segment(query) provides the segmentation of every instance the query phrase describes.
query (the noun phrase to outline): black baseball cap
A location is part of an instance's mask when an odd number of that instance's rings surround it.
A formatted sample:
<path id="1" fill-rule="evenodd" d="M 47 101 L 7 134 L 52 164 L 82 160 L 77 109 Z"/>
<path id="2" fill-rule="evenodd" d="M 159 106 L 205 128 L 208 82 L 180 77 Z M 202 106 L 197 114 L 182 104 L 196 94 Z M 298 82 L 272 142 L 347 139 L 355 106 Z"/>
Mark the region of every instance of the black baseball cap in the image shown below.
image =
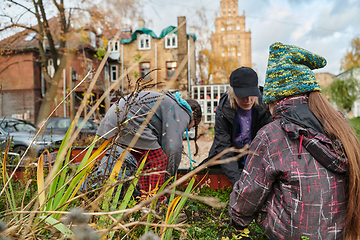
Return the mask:
<path id="1" fill-rule="evenodd" d="M 230 85 L 234 90 L 234 92 L 237 98 L 242 98 L 250 96 L 255 96 L 259 97 L 260 95 L 259 89 L 258 86 L 258 78 L 257 74 L 252 68 L 246 67 L 242 67 L 233 71 L 230 76 Z"/>

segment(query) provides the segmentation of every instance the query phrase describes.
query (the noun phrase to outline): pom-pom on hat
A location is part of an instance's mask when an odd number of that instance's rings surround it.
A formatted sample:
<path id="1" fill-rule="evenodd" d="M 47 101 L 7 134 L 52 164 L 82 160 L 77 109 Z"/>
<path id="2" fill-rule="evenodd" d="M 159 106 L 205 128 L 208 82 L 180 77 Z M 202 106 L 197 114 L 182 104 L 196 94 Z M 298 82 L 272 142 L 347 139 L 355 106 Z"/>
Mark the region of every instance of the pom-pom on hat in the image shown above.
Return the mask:
<path id="1" fill-rule="evenodd" d="M 296 46 L 284 44 L 279 42 L 274 42 L 269 49 L 269 56 L 262 101 L 266 104 L 273 101 L 278 101 L 289 96 L 295 95 L 303 93 L 321 90 L 320 86 L 317 81 L 312 70 L 324 67 L 326 64 L 326 59 L 319 55 L 312 53 L 309 51 Z"/>

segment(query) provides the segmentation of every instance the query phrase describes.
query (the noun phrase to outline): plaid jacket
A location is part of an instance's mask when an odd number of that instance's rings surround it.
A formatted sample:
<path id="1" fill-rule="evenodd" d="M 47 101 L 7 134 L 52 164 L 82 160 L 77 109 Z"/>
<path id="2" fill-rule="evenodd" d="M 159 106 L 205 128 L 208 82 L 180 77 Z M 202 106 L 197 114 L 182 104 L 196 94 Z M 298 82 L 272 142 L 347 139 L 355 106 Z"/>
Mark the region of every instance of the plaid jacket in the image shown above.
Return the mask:
<path id="1" fill-rule="evenodd" d="M 246 226 L 255 218 L 263 231 L 272 239 L 300 239 L 304 236 L 310 239 L 341 239 L 345 223 L 346 210 L 345 206 L 346 184 L 345 180 L 348 162 L 342 153 L 338 141 L 334 144 L 324 135 L 320 124 L 307 107 L 307 98 L 286 100 L 276 106 L 275 113 L 276 120 L 261 129 L 251 144 L 250 148 L 255 154 L 248 156 L 241 178 L 235 184 L 230 197 L 229 212 L 235 225 Z"/>

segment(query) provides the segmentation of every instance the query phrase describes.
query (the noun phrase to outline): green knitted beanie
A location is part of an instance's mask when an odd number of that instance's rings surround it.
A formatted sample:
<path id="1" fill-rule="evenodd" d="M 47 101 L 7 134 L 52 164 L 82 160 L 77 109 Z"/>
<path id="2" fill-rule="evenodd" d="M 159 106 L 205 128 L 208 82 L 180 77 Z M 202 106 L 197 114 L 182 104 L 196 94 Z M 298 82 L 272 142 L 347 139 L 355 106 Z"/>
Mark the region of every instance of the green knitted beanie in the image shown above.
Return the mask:
<path id="1" fill-rule="evenodd" d="M 296 46 L 284 44 L 276 42 L 269 47 L 269 56 L 262 101 L 266 104 L 273 101 L 278 101 L 289 96 L 309 92 L 321 90 L 320 86 L 317 81 L 312 70 L 324 67 L 326 64 L 326 59 L 309 51 Z"/>

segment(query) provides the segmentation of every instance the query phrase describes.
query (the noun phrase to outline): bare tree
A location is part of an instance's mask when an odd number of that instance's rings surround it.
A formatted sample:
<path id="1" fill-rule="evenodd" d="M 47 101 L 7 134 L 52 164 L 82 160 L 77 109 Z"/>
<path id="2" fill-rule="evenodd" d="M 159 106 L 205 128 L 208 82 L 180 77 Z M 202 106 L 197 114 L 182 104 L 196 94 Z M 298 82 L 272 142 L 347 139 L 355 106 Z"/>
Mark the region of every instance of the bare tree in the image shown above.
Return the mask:
<path id="1" fill-rule="evenodd" d="M 41 68 L 45 74 L 44 76 L 49 86 L 42 101 L 41 106 L 36 121 L 38 123 L 45 119 L 51 112 L 57 92 L 59 83 L 62 77 L 62 71 L 67 62 L 77 50 L 78 46 L 81 42 L 81 38 L 76 37 L 85 27 L 95 29 L 119 29 L 132 22 L 141 12 L 138 0 L 109 0 L 94 2 L 96 1 L 86 0 L 79 1 L 53 0 L 48 1 L 38 0 L 27 1 L 21 0 L 5 0 L 2 4 L 2 14 L 0 14 L 0 32 L 12 30 L 25 30 L 36 33 L 38 44 L 39 59 L 34 59 L 41 64 Z M 49 59 L 53 59 L 54 74 L 49 74 L 47 70 L 47 64 Z M 56 27 L 50 25 L 50 20 L 55 16 L 57 20 Z"/>

